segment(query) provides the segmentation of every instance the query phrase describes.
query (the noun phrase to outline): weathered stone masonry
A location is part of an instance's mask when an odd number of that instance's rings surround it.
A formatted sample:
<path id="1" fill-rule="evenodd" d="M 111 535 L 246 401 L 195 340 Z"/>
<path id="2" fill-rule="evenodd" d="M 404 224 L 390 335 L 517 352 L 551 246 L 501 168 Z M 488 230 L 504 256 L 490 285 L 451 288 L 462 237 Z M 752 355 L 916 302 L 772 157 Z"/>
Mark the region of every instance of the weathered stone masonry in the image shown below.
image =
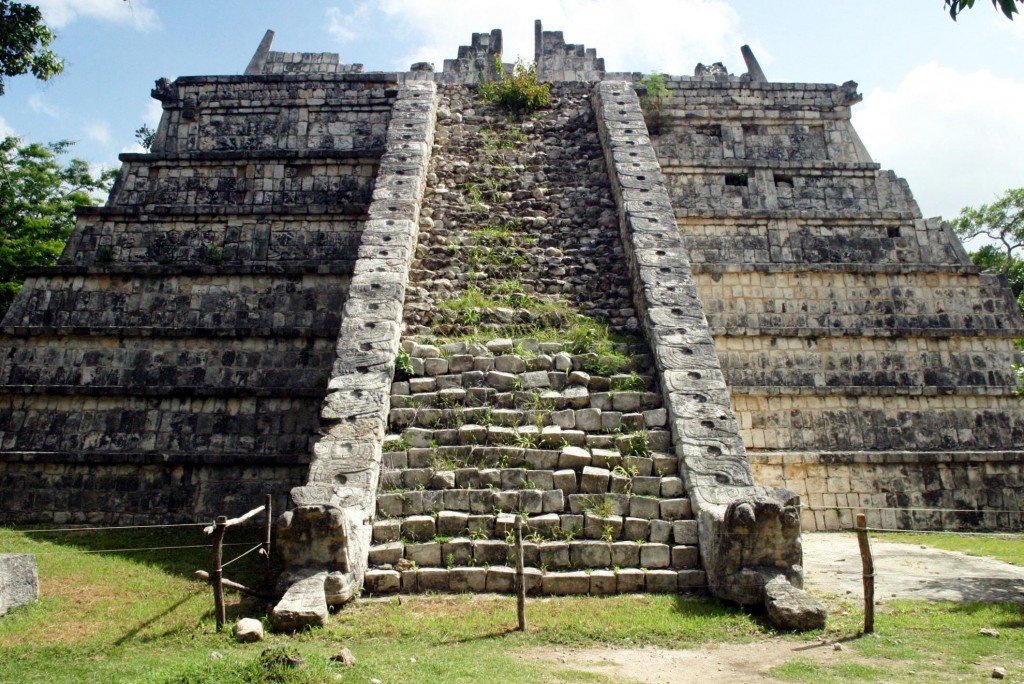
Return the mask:
<path id="1" fill-rule="evenodd" d="M 284 510 L 277 534 L 287 563 L 274 620 L 280 628 L 316 623 L 358 591 L 511 590 L 506 537 L 515 513 L 527 518 L 528 590 L 553 594 L 707 589 L 740 603 L 765 603 L 779 625 L 808 626 L 824 616 L 801 595 L 800 525 L 822 529 L 848 524 L 854 507 L 866 507 L 872 524 L 989 528 L 1020 526 L 1024 429 L 1011 366 L 1024 325 L 1004 282 L 976 270 L 945 223 L 923 219 L 904 182 L 872 162 L 849 122 L 857 85 L 770 84 L 747 49 L 744 76 L 699 64 L 694 77 L 670 77 L 660 117 L 645 123 L 631 74 L 609 74 L 594 50 L 569 44 L 537 23 L 537 73 L 555 84 L 553 109 L 532 121 L 511 121 L 476 100 L 475 85 L 494 76 L 501 31 L 479 34 L 437 73 L 426 63 L 403 73 L 365 73 L 334 55 L 272 52 L 269 32 L 243 76 L 181 78 L 156 83 L 164 113 L 151 154 L 127 155 L 107 206 L 84 211 L 58 266 L 33 271 L 2 325 L 10 348 L 0 361 L 0 520 L 121 523 L 181 520 L 245 511 L 269 489 Z M 622 346 L 631 366 L 610 372 L 568 340 L 506 339 L 503 330 L 532 325 L 560 329 L 573 309 L 640 338 Z M 445 303 L 475 293 L 507 304 L 476 306 L 454 318 Z M 393 382 L 399 349 L 410 354 L 411 376 Z M 443 337 L 490 330 L 494 337 L 470 344 Z M 937 507 L 970 510 L 955 514 L 913 510 Z"/>

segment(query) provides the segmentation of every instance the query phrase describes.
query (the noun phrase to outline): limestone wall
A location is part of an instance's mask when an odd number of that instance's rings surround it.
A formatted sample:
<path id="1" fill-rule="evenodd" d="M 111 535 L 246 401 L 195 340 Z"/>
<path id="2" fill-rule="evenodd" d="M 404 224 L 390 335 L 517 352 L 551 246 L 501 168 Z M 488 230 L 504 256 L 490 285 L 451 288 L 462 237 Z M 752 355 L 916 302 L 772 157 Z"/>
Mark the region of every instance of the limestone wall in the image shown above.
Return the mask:
<path id="1" fill-rule="evenodd" d="M 33 270 L 2 324 L 9 352 L 0 365 L 0 488 L 20 493 L 0 502 L 0 520 L 121 523 L 192 519 L 248 511 L 269 491 L 284 505 L 286 491 L 305 480 L 311 443 L 337 355 L 337 343 L 370 200 L 397 90 L 394 75 L 337 74 L 326 70 L 316 74 L 197 78 L 158 83 L 154 93 L 165 109 L 151 154 L 128 154 L 106 207 L 84 210 L 58 266 Z"/>
<path id="2" fill-rule="evenodd" d="M 750 462 L 759 484 L 788 487 L 803 497 L 805 529 L 837 529 L 852 522 L 852 508 L 867 505 L 871 525 L 995 529 L 1008 522 L 998 511 L 1024 509 L 1016 455 L 1024 445 L 1024 408 L 1015 393 L 1018 353 L 1011 340 L 1024 334 L 1024 322 L 1004 280 L 978 272 L 949 228 L 938 219 L 923 220 L 905 181 L 874 164 L 850 123 L 850 106 L 860 100 L 855 85 L 776 84 L 706 72 L 692 78 L 669 78 L 670 96 L 653 122 L 652 136 L 690 259 Z M 969 509 L 973 514 L 945 514 L 908 510 L 916 507 Z"/>
<path id="3" fill-rule="evenodd" d="M 784 486 L 799 493 L 803 502 L 802 525 L 805 530 L 831 531 L 851 528 L 856 512 L 864 512 L 869 526 L 891 529 L 966 530 L 1023 530 L 1024 521 L 1019 503 L 1024 497 L 1024 453 L 1017 451 L 999 452 L 941 451 L 931 453 L 911 452 L 864 453 L 859 452 L 755 454 L 750 458 L 755 476 L 767 486 Z"/>

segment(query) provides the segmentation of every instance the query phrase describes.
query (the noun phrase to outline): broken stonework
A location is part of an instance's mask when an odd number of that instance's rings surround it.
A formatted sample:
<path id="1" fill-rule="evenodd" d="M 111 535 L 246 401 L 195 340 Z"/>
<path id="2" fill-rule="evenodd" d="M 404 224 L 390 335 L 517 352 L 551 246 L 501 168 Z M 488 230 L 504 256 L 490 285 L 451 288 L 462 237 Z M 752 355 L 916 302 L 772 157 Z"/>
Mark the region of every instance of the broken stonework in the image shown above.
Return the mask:
<path id="1" fill-rule="evenodd" d="M 776 576 L 766 582 L 764 588 L 766 610 L 773 625 L 781 629 L 796 630 L 809 630 L 825 628 L 826 610 L 820 602 L 801 589 L 794 586 L 782 576 Z"/>

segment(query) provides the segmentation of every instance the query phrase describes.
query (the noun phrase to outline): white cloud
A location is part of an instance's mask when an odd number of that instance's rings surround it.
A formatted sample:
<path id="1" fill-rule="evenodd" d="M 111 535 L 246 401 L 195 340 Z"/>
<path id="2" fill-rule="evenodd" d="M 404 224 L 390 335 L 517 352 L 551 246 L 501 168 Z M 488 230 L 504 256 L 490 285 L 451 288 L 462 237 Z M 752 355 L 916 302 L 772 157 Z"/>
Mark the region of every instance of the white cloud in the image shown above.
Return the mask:
<path id="1" fill-rule="evenodd" d="M 328 33 L 341 43 L 348 42 L 356 38 L 359 34 L 357 29 L 360 25 L 364 25 L 369 16 L 370 8 L 368 3 L 362 2 L 351 12 L 346 14 L 336 7 L 327 8 L 326 13 L 328 22 L 327 29 Z"/>
<path id="2" fill-rule="evenodd" d="M 11 128 L 4 118 L 0 115 L 0 138 L 4 138 L 10 136 L 17 137 L 16 133 L 13 128 Z"/>
<path id="3" fill-rule="evenodd" d="M 159 20 L 156 10 L 150 6 L 150 0 L 35 0 L 42 11 L 47 25 L 56 29 L 61 29 L 79 18 L 89 18 L 116 23 L 132 25 L 136 30 L 149 31 L 159 26 Z"/>
<path id="4" fill-rule="evenodd" d="M 109 126 L 103 122 L 96 122 L 86 125 L 83 129 L 84 133 L 91 139 L 103 144 L 109 144 L 112 138 Z"/>
<path id="5" fill-rule="evenodd" d="M 1024 82 L 996 76 L 987 70 L 965 73 L 931 62 L 911 70 L 894 91 L 876 90 L 867 94 L 863 104 L 854 108 L 854 124 L 875 160 L 908 180 L 925 216 L 941 215 L 948 218 L 957 215 L 962 207 L 990 202 L 1005 189 L 1024 186 L 1024 135 Z"/>
<path id="6" fill-rule="evenodd" d="M 521 0 L 506 4 L 456 2 L 452 0 L 381 0 L 376 3 L 362 2 L 347 16 L 336 8 L 329 9 L 330 29 L 339 40 L 351 40 L 356 34 L 355 24 L 365 25 L 371 11 L 380 21 L 399 26 L 397 33 L 409 35 L 408 44 L 419 46 L 404 53 L 397 53 L 390 67 L 404 69 L 414 62 L 430 61 L 440 70 L 444 59 L 456 57 L 456 46 L 469 43 L 472 33 L 503 29 L 504 61 L 512 61 L 518 56 L 532 60 L 534 52 L 534 19 L 541 19 L 545 30 L 563 30 L 567 42 L 595 47 L 610 71 L 659 69 L 672 74 L 692 74 L 695 64 L 722 61 L 736 74 L 746 71 L 738 48 L 744 41 L 739 32 L 739 15 L 726 0 L 635 0 L 627 5 L 620 0 Z M 770 56 L 763 50 L 757 50 L 762 63 L 770 63 Z"/>
<path id="7" fill-rule="evenodd" d="M 163 111 L 162 103 L 159 101 L 154 99 L 150 99 L 143 114 L 143 122 L 151 127 L 155 129 L 159 124 Z"/>
<path id="8" fill-rule="evenodd" d="M 59 118 L 61 113 L 53 106 L 47 103 L 42 93 L 36 92 L 29 96 L 27 101 L 28 105 L 33 111 L 43 114 L 52 118 Z"/>

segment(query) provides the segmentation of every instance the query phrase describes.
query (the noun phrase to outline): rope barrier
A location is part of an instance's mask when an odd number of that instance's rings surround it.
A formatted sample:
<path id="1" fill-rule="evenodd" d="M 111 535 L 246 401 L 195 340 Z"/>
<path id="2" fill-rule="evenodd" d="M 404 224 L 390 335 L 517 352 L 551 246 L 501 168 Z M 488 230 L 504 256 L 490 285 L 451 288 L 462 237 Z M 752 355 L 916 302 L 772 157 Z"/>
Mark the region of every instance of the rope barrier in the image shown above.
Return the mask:
<path id="1" fill-rule="evenodd" d="M 25 530 L 14 528 L 0 528 L 1 529 L 8 529 L 13 532 L 26 533 L 76 532 L 91 531 L 115 531 L 137 529 L 147 529 L 166 528 L 189 527 L 203 526 L 208 523 L 181 523 L 177 524 L 159 524 L 148 525 L 126 526 L 92 527 L 58 528 L 42 529 L 33 529 Z"/>
<path id="2" fill-rule="evenodd" d="M 210 544 L 202 544 L 200 545 L 170 546 L 162 547 L 138 547 L 111 549 L 89 550 L 63 551 L 43 551 L 31 552 L 37 555 L 64 555 L 87 554 L 125 552 L 170 550 L 187 549 L 210 548 Z M 243 546 L 252 542 L 237 542 L 239 543 L 224 544 L 224 546 Z"/>
<path id="3" fill-rule="evenodd" d="M 235 557 L 235 558 L 222 564 L 221 567 L 222 569 L 227 566 L 257 550 L 263 548 L 263 543 L 261 542 L 252 548 Z"/>
<path id="4" fill-rule="evenodd" d="M 860 506 L 842 506 L 838 505 L 822 506 L 816 506 L 805 504 L 800 504 L 800 508 L 813 511 L 845 510 L 864 511 L 922 512 L 972 513 L 979 514 L 999 513 L 1008 514 L 1024 514 L 1024 510 L 1000 509 L 956 509 L 921 507 L 882 507 Z"/>

